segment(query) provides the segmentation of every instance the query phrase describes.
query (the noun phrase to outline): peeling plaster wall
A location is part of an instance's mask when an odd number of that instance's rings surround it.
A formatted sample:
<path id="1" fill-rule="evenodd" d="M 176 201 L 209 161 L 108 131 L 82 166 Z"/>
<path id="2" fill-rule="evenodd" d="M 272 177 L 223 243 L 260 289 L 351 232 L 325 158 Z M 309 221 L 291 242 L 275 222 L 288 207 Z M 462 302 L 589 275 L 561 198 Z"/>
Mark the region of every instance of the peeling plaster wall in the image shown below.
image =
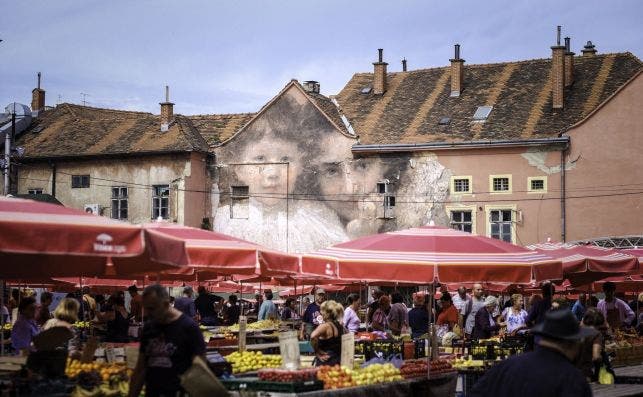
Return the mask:
<path id="1" fill-rule="evenodd" d="M 65 162 L 57 162 L 56 187 L 56 198 L 68 207 L 83 209 L 85 204 L 99 204 L 102 208 L 102 216 L 111 217 L 111 187 L 116 186 L 128 186 L 128 221 L 135 223 L 151 222 L 152 185 L 170 184 L 170 220 L 191 226 L 200 226 L 204 211 L 204 205 L 197 205 L 204 202 L 203 193 L 192 193 L 186 199 L 185 190 L 201 184 L 201 190 L 205 183 L 204 170 L 198 170 L 203 166 L 201 162 L 193 164 L 190 155 L 167 155 L 113 160 L 100 160 Z M 47 164 L 31 163 L 19 168 L 18 194 L 27 194 L 29 189 L 42 188 L 44 193 L 51 194 L 52 168 Z M 71 188 L 71 175 L 91 175 L 89 188 Z"/>
<path id="2" fill-rule="evenodd" d="M 567 207 L 567 239 L 571 241 L 608 236 L 643 235 L 643 184 L 643 166 L 641 166 L 641 155 L 643 148 L 643 75 L 639 74 L 633 81 L 582 124 L 568 131 L 571 141 L 569 158 L 578 159 L 576 168 L 567 173 L 567 196 L 603 196 L 599 197 L 576 199 L 569 197 Z"/>

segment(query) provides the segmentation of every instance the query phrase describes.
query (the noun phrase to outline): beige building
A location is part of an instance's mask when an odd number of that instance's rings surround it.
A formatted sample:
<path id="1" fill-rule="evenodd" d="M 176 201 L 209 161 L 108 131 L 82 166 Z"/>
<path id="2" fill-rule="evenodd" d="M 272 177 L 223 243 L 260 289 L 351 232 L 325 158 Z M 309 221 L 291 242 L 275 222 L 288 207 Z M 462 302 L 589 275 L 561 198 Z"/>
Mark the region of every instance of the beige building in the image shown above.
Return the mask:
<path id="1" fill-rule="evenodd" d="M 548 240 L 567 241 L 626 236 L 643 237 L 643 168 L 637 165 L 643 144 L 643 64 L 631 53 L 598 54 L 590 42 L 577 57 L 567 44 L 552 46 L 552 58 L 469 66 L 460 56 L 460 46 L 445 67 L 390 72 L 381 50 L 371 72 L 355 74 L 336 97 L 321 96 L 317 81 L 291 81 L 256 114 L 174 116 L 169 100 L 161 104 L 161 116 L 64 104 L 41 113 L 29 129 L 16 140 L 27 152 L 13 176 L 17 193 L 53 193 L 64 205 L 95 210 L 103 215 L 139 223 L 160 217 L 191 226 L 202 226 L 291 252 L 307 251 L 368 234 L 422 225 L 432 222 L 524 245 Z M 34 97 L 45 93 L 36 89 Z"/>

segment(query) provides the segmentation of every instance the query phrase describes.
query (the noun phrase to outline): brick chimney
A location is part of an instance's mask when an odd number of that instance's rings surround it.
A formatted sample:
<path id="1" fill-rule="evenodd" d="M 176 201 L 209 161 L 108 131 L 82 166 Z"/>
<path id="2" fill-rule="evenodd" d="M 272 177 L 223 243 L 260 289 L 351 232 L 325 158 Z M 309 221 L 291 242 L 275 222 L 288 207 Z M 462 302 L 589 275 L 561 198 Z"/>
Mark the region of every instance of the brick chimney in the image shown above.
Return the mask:
<path id="1" fill-rule="evenodd" d="M 595 55 L 597 51 L 595 48 L 595 47 L 592 42 L 593 41 L 587 41 L 587 42 L 582 51 L 583 56 L 586 57 L 591 57 Z"/>
<path id="2" fill-rule="evenodd" d="M 450 59 L 451 65 L 451 97 L 459 97 L 461 93 L 463 88 L 464 70 L 464 64 L 465 60 L 460 58 L 460 45 L 455 43 L 454 50 L 454 58 Z"/>
<path id="3" fill-rule="evenodd" d="M 388 63 L 383 62 L 383 49 L 378 49 L 379 54 L 378 58 L 378 62 L 373 62 L 374 69 L 373 93 L 377 95 L 385 94 L 387 87 L 387 67 Z"/>
<path id="4" fill-rule="evenodd" d="M 161 107 L 161 131 L 164 132 L 168 131 L 170 125 L 173 120 L 173 105 L 175 104 L 169 101 L 169 86 L 165 86 L 166 95 L 165 102 L 160 103 Z"/>
<path id="5" fill-rule="evenodd" d="M 37 88 L 32 89 L 32 100 L 31 104 L 32 112 L 37 116 L 38 112 L 44 110 L 45 104 L 45 90 L 41 89 L 41 74 L 42 73 L 38 72 L 37 77 Z"/>
<path id="6" fill-rule="evenodd" d="M 565 71 L 565 46 L 560 45 L 560 26 L 558 26 L 557 45 L 551 47 L 552 52 L 551 73 L 552 99 L 552 105 L 553 109 L 562 109 L 564 104 Z"/>
<path id="7" fill-rule="evenodd" d="M 565 83 L 565 87 L 569 87 L 573 85 L 574 81 L 574 57 L 575 53 L 570 51 L 570 38 L 565 36 L 565 56 L 564 62 L 565 74 L 564 79 Z"/>
<path id="8" fill-rule="evenodd" d="M 304 81 L 302 85 L 305 91 L 309 93 L 320 94 L 320 83 L 316 81 Z"/>

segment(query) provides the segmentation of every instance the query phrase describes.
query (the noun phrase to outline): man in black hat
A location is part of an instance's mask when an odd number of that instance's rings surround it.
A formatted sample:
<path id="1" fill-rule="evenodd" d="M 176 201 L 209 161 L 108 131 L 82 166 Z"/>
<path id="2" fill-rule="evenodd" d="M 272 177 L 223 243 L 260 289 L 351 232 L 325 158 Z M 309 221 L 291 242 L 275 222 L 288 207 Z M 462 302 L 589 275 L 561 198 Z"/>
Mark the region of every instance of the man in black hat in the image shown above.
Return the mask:
<path id="1" fill-rule="evenodd" d="M 580 339 L 597 334 L 593 328 L 580 327 L 578 322 L 570 310 L 556 310 L 546 313 L 543 322 L 532 329 L 533 333 L 541 337 L 535 351 L 511 357 L 493 367 L 474 386 L 470 396 L 487 396 L 500 397 L 507 396 L 534 397 L 546 396 L 550 397 L 561 396 L 592 396 L 591 388 L 582 373 L 573 364 L 580 351 Z"/>

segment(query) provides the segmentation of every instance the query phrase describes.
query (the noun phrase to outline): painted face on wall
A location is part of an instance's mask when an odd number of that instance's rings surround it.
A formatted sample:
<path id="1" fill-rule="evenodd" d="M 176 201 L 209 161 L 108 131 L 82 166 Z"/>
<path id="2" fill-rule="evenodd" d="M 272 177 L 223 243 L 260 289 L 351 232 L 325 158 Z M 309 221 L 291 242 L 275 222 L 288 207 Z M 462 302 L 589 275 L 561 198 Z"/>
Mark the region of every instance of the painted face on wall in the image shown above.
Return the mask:
<path id="1" fill-rule="evenodd" d="M 273 206 L 281 203 L 285 204 L 288 180 L 290 190 L 300 171 L 300 162 L 296 155 L 297 151 L 297 145 L 291 142 L 272 137 L 264 136 L 260 141 L 247 145 L 239 160 L 243 165 L 237 166 L 236 173 L 239 181 L 246 184 L 249 188 L 251 198 L 267 206 Z"/>
<path id="2" fill-rule="evenodd" d="M 382 180 L 384 168 L 379 160 L 374 158 L 368 159 L 343 160 L 329 158 L 333 153 L 326 153 L 319 165 L 320 177 L 320 189 L 326 200 L 327 205 L 334 209 L 345 222 L 358 218 L 362 206 L 370 204 L 363 201 L 368 195 L 376 192 L 378 182 Z"/>

